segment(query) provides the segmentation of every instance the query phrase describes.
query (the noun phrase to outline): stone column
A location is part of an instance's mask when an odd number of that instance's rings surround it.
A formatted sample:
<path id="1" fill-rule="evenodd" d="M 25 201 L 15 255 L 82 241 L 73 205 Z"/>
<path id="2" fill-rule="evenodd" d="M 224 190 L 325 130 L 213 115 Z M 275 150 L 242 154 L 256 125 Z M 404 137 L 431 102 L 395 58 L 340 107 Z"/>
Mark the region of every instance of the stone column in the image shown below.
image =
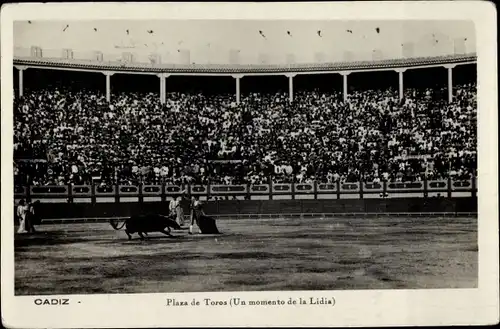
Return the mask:
<path id="1" fill-rule="evenodd" d="M 289 81 L 289 102 L 293 102 L 294 98 L 294 93 L 293 78 L 297 75 L 295 74 L 287 74 L 286 76 L 288 77 Z"/>
<path id="2" fill-rule="evenodd" d="M 456 65 L 451 64 L 449 65 L 445 65 L 445 68 L 447 68 L 448 76 L 448 101 L 450 104 L 453 100 L 453 75 L 452 77 L 453 72 L 452 71 L 455 66 Z"/>
<path id="3" fill-rule="evenodd" d="M 398 72 L 399 80 L 399 100 L 402 100 L 404 96 L 404 86 L 403 73 L 407 70 L 405 69 L 396 69 L 396 72 Z"/>
<path id="4" fill-rule="evenodd" d="M 343 99 L 345 103 L 347 101 L 348 93 L 348 78 L 347 80 L 348 75 L 352 72 L 346 71 L 342 72 L 339 73 L 343 76 Z"/>
<path id="5" fill-rule="evenodd" d="M 103 72 L 103 73 L 106 77 L 106 99 L 109 103 L 110 102 L 111 94 L 111 86 L 110 77 L 115 73 L 113 72 Z"/>
<path id="6" fill-rule="evenodd" d="M 21 66 L 17 66 L 19 79 L 18 80 L 18 94 L 20 98 L 23 96 L 23 87 L 23 71 L 27 69 L 27 67 Z"/>
<path id="7" fill-rule="evenodd" d="M 157 74 L 157 76 L 159 79 L 160 84 L 159 89 L 160 93 L 159 97 L 160 95 L 160 103 L 162 104 L 164 103 L 163 98 L 163 77 L 162 79 L 163 74 L 162 73 L 158 73 L 160 74 Z"/>
<path id="8" fill-rule="evenodd" d="M 160 73 L 156 75 L 160 78 L 160 100 L 161 104 L 164 104 L 166 101 L 166 79 L 167 75 L 164 73 Z"/>
<path id="9" fill-rule="evenodd" d="M 244 75 L 233 75 L 234 80 L 235 78 L 236 86 L 236 103 L 239 104 L 240 104 L 241 98 L 241 92 L 240 85 L 240 81 L 243 76 Z"/>

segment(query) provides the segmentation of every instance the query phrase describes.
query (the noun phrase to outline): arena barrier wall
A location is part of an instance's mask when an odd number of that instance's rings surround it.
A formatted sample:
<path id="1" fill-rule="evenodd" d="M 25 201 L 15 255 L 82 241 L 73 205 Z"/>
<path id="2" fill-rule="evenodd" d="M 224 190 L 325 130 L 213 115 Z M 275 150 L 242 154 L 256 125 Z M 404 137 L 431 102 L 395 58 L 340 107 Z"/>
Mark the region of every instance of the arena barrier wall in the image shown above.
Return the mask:
<path id="1" fill-rule="evenodd" d="M 248 200 L 266 198 L 270 200 L 287 198 L 292 200 L 299 199 L 326 199 L 357 198 L 361 199 L 382 195 L 387 195 L 393 197 L 405 197 L 410 194 L 425 198 L 429 196 L 439 194 L 448 198 L 460 195 L 467 197 L 477 197 L 477 179 L 455 180 L 449 178 L 445 180 L 427 180 L 415 182 L 343 182 L 323 183 L 317 182 L 286 184 L 269 182 L 269 184 L 251 185 L 191 185 L 187 184 L 179 186 L 173 185 L 113 185 L 107 186 L 95 185 L 66 185 L 44 186 L 14 187 L 14 196 L 16 200 L 28 199 L 56 200 L 69 203 L 81 201 L 95 203 L 99 200 L 111 198 L 120 203 L 130 202 L 129 198 L 137 198 L 138 202 L 149 201 L 165 201 L 169 198 L 176 197 L 181 192 L 207 199 L 211 197 L 220 198 L 244 198 Z M 143 200 L 146 198 L 155 198 L 158 200 Z"/>
<path id="2" fill-rule="evenodd" d="M 205 203 L 205 212 L 209 215 L 240 215 L 263 214 L 296 214 L 323 213 L 327 214 L 344 213 L 360 214 L 367 213 L 478 213 L 477 197 L 460 198 L 402 198 L 380 199 L 346 199 L 312 200 L 225 200 L 213 201 Z M 38 205 L 39 214 L 44 219 L 123 217 L 144 213 L 155 213 L 168 214 L 168 202 L 122 202 L 120 203 L 97 203 L 93 204 L 85 203 L 42 203 Z M 185 214 L 190 214 L 187 203 L 184 208 Z"/>

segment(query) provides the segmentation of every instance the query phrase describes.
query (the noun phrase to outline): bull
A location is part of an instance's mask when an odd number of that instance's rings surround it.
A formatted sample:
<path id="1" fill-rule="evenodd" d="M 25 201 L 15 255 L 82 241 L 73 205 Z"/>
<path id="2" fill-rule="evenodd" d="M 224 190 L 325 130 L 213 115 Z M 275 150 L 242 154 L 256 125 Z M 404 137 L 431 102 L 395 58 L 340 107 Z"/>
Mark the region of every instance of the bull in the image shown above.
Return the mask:
<path id="1" fill-rule="evenodd" d="M 111 219 L 110 223 L 114 230 L 121 230 L 125 225 L 125 231 L 130 241 L 132 238 L 131 234 L 136 233 L 139 235 L 141 240 L 144 240 L 144 235 L 142 234 L 146 234 L 149 232 L 160 232 L 168 236 L 171 236 L 171 229 L 177 230 L 181 230 L 181 228 L 177 222 L 166 216 L 158 214 L 149 214 L 145 215 L 135 215 L 128 218 L 119 226 L 115 220 Z"/>

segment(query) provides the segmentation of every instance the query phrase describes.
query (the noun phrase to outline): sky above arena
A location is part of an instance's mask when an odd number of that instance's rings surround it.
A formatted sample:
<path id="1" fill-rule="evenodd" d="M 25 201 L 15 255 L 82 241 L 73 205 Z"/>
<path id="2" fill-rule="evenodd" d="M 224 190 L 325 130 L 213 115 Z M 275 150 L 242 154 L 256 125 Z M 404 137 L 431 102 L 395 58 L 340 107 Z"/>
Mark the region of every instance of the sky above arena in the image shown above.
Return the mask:
<path id="1" fill-rule="evenodd" d="M 304 21 L 196 20 L 168 21 L 108 20 L 106 21 L 19 21 L 14 23 L 14 44 L 17 53 L 29 53 L 30 46 L 38 46 L 42 48 L 44 57 L 60 57 L 63 48 L 73 49 L 76 58 L 91 56 L 94 51 L 102 51 L 107 59 L 114 60 L 120 57 L 122 52 L 133 52 L 138 61 L 147 61 L 150 53 L 160 53 L 163 63 L 182 63 L 186 61 L 197 64 L 214 63 L 224 64 L 232 61 L 243 64 L 260 63 L 271 63 L 282 64 L 290 60 L 297 63 L 315 62 L 319 61 L 330 62 L 345 60 L 345 52 L 351 52 L 350 60 L 371 60 L 374 53 L 378 53 L 378 59 L 398 58 L 402 56 L 402 43 L 413 43 L 413 57 L 453 54 L 456 42 L 461 52 L 471 53 L 476 51 L 474 23 L 467 21 Z"/>

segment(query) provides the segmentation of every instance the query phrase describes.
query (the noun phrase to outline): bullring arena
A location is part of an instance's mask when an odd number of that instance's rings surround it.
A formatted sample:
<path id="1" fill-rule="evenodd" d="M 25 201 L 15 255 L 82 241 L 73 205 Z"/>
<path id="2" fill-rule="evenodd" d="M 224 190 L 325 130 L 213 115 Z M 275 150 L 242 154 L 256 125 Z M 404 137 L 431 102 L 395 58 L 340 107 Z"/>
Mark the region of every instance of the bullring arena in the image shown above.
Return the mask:
<path id="1" fill-rule="evenodd" d="M 107 223 L 49 224 L 40 226 L 40 233 L 16 241 L 16 294 L 130 293 L 222 291 L 382 289 L 467 288 L 477 287 L 477 218 L 473 216 L 386 216 L 369 217 L 359 216 L 320 218 L 221 219 L 217 222 L 223 236 L 188 236 L 185 232 L 175 233 L 175 239 L 153 234 L 144 242 L 137 240 L 127 241 L 123 232 L 114 232 Z"/>
<path id="2" fill-rule="evenodd" d="M 288 63 L 270 64 L 263 55 L 259 63 L 238 63 L 238 52 L 230 51 L 231 64 L 196 64 L 185 49 L 178 49 L 180 58 L 177 64 L 162 64 L 160 54 L 140 55 L 126 49 L 117 59 L 104 52 L 77 52 L 66 48 L 62 51 L 24 44 L 14 49 L 14 78 L 15 203 L 39 201 L 34 211 L 43 219 L 35 233 L 15 233 L 15 295 L 226 291 L 460 288 L 477 288 L 478 272 L 477 201 L 477 147 L 476 54 L 465 50 L 465 43 L 456 38 L 454 50 L 415 55 L 420 46 L 404 42 L 400 57 L 386 57 L 380 49 L 368 51 L 373 58 L 355 60 L 347 50 L 343 60 L 326 61 L 318 54 L 316 63 L 296 63 L 287 55 Z M 172 231 L 172 237 L 150 232 L 145 240 L 128 240 L 124 231 L 115 231 L 108 222 L 146 213 L 169 214 L 169 202 L 184 192 L 203 201 L 206 214 L 216 219 L 221 235 L 188 234 L 187 228 Z M 78 24 L 95 35 L 105 33 L 101 27 L 74 23 L 62 29 L 69 37 Z M 373 26 L 371 38 L 383 37 L 386 29 Z M 25 38 L 36 24 L 20 22 Z M 188 218 L 190 200 L 183 200 L 180 206 Z M 311 30 L 311 37 L 322 38 L 327 32 Z M 264 44 L 264 32 L 254 37 Z M 160 38 L 148 29 L 147 38 Z"/>
<path id="3" fill-rule="evenodd" d="M 207 214 L 217 210 L 222 213 L 244 208 L 262 209 L 267 206 L 266 212 L 286 208 L 295 213 L 253 214 L 228 214 L 216 216 L 221 235 L 188 235 L 186 230 L 173 231 L 173 237 L 167 237 L 160 233 L 151 233 L 144 242 L 135 235 L 133 241 L 128 241 L 124 232 L 113 230 L 105 218 L 91 217 L 46 219 L 35 234 L 15 237 L 16 294 L 123 293 L 220 291 L 382 289 L 467 288 L 477 287 L 478 254 L 477 235 L 477 213 L 474 199 L 469 197 L 457 197 L 452 199 L 425 198 L 402 198 L 384 199 L 281 200 L 269 201 L 214 201 L 208 204 Z M 61 213 L 70 212 L 77 217 L 88 204 L 75 204 L 61 204 Z M 160 214 L 167 205 L 160 202 L 152 204 L 145 203 L 141 209 L 153 209 Z M 137 203 L 124 204 L 121 213 L 138 213 Z M 358 207 L 377 207 L 383 202 L 387 208 L 381 213 L 369 212 Z M 304 208 L 338 212 L 334 213 L 300 213 Z M 44 202 L 42 210 L 48 215 L 57 204 Z M 114 204 L 101 204 L 103 208 L 96 211 L 107 212 L 104 208 L 112 209 Z M 406 207 L 414 212 L 410 213 L 393 212 Z M 53 213 L 54 218 L 61 214 Z"/>

